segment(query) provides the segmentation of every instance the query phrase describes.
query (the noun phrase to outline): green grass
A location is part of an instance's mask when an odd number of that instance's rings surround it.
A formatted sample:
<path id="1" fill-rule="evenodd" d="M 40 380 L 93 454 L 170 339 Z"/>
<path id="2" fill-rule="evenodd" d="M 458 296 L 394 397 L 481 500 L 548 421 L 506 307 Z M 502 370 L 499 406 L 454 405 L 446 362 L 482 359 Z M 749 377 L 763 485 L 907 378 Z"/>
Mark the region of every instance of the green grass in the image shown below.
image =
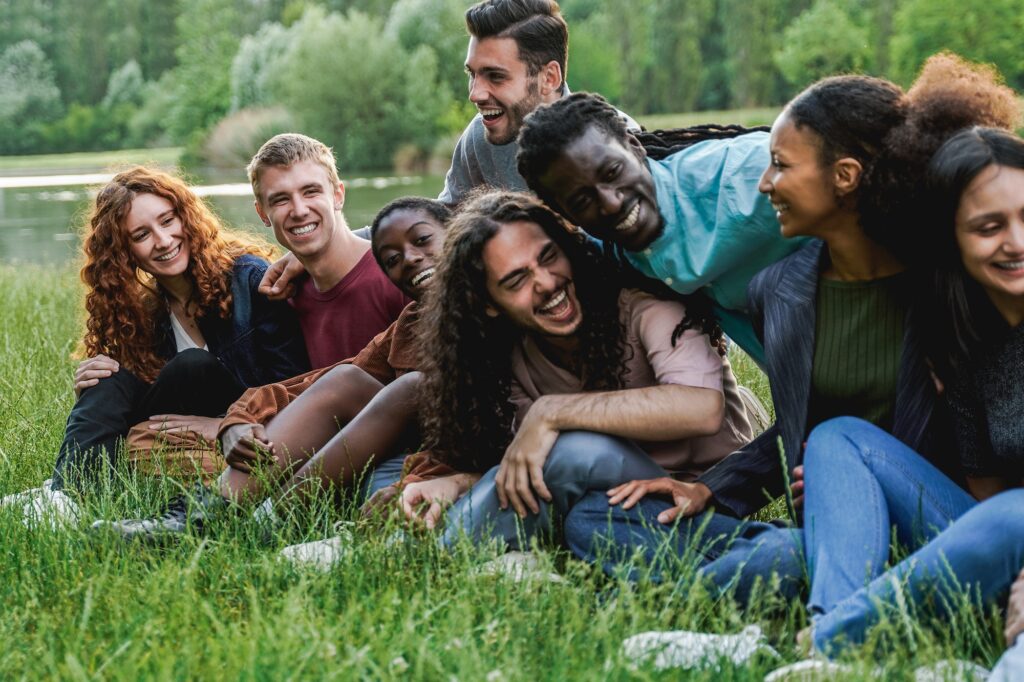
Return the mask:
<path id="1" fill-rule="evenodd" d="M 328 574 L 299 570 L 277 561 L 277 551 L 286 544 L 323 537 L 335 521 L 354 517 L 354 509 L 316 508 L 266 538 L 243 516 L 226 519 L 205 538 L 187 537 L 180 545 L 159 550 L 124 546 L 88 531 L 88 521 L 154 511 L 175 489 L 172 483 L 140 482 L 127 473 L 125 482 L 86 499 L 83 524 L 57 532 L 26 528 L 14 511 L 0 509 L 0 679 L 193 679 L 369 679 L 478 680 L 586 679 L 649 680 L 662 677 L 648 665 L 634 667 L 621 654 L 622 639 L 643 631 L 681 628 L 735 633 L 747 622 L 761 623 L 787 662 L 798 658 L 790 642 L 804 621 L 801 605 L 780 603 L 769 587 L 752 613 L 741 614 L 726 600 L 712 600 L 690 581 L 694 565 L 684 560 L 674 569 L 678 582 L 661 585 L 615 581 L 553 548 L 543 554 L 568 580 L 562 584 L 530 584 L 473 576 L 473 569 L 492 554 L 467 547 L 449 556 L 414 538 L 390 546 L 391 527 L 357 525 L 352 551 Z M 0 265 L 0 496 L 36 485 L 50 472 L 72 401 L 70 355 L 79 333 L 76 317 L 80 304 L 73 271 Z M 876 641 L 852 658 L 859 678 L 880 662 L 892 679 L 906 678 L 913 666 L 953 655 L 991 663 L 999 651 L 998 621 L 964 610 L 934 633 L 913 620 L 909 635 L 898 620 L 880 628 L 879 638 L 900 642 L 897 654 L 885 654 Z M 745 667 L 682 673 L 684 679 L 757 680 L 780 663 L 764 657 Z M 746 359 L 735 358 L 738 374 L 764 395 L 762 379 Z"/>
<path id="2" fill-rule="evenodd" d="M 103 171 L 111 168 L 135 164 L 154 164 L 165 167 L 176 166 L 181 153 L 181 147 L 169 147 L 167 148 L 137 149 L 96 152 L 18 156 L 0 156 L 0 173 L 11 175 L 15 173 L 41 173 L 78 172 Z"/>

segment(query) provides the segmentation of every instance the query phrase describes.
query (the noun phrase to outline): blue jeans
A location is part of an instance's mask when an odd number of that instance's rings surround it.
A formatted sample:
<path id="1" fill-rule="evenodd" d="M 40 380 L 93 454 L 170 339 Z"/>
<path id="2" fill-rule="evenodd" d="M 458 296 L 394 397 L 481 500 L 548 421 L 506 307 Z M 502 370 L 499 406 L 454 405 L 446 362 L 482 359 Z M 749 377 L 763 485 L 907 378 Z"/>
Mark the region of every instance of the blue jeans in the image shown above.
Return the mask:
<path id="1" fill-rule="evenodd" d="M 880 615 L 878 606 L 916 603 L 938 589 L 950 586 L 960 592 L 968 583 L 984 601 L 991 599 L 1010 586 L 1024 562 L 1024 490 L 1009 491 L 980 504 L 918 454 L 887 432 L 857 418 L 843 417 L 820 424 L 809 437 L 805 454 L 805 538 L 812 585 L 809 607 L 814 623 L 814 642 L 818 650 L 831 651 L 840 643 L 859 643 Z M 890 534 L 893 529 L 899 542 L 918 551 L 886 573 L 890 554 Z"/>
<path id="2" fill-rule="evenodd" d="M 779 524 L 742 520 L 710 511 L 679 520 L 675 525 L 664 525 L 656 519 L 660 513 L 673 506 L 671 502 L 657 498 L 645 498 L 629 510 L 610 505 L 604 492 L 594 492 L 583 498 L 570 512 L 565 522 L 565 538 L 570 549 L 583 560 L 600 564 L 606 573 L 613 576 L 623 571 L 633 581 L 641 575 L 636 559 L 651 569 L 654 580 L 664 580 L 666 559 L 693 560 L 699 568 L 698 575 L 720 594 L 731 594 L 742 604 L 747 604 L 759 579 L 766 580 L 775 574 L 779 579 L 779 593 L 786 598 L 797 597 L 804 583 L 804 559 L 801 546 L 802 534 L 799 529 Z"/>
<path id="3" fill-rule="evenodd" d="M 386 459 L 374 468 L 366 471 L 362 476 L 361 489 L 361 503 L 366 501 L 381 489 L 397 483 L 401 478 L 405 461 L 407 455 L 402 454 Z"/>
<path id="4" fill-rule="evenodd" d="M 632 441 L 604 434 L 582 431 L 566 431 L 558 437 L 543 466 L 543 479 L 552 497 L 551 505 L 538 498 L 541 513 L 520 518 L 511 507 L 501 510 L 494 480 L 498 467 L 491 468 L 447 513 L 446 529 L 441 542 L 450 547 L 463 535 L 478 543 L 496 539 L 513 548 L 527 548 L 531 538 L 551 532 L 574 504 L 590 491 L 604 491 L 628 480 L 666 476 L 666 472 Z"/>

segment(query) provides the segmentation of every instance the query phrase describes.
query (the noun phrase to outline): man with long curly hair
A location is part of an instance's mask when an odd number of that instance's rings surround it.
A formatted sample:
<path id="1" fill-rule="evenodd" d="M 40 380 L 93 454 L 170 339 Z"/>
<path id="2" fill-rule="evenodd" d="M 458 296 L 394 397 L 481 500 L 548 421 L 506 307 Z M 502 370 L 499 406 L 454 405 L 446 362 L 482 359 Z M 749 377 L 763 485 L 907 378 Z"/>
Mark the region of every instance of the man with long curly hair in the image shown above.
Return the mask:
<path id="1" fill-rule="evenodd" d="M 588 489 L 601 489 L 658 471 L 690 480 L 752 437 L 730 364 L 718 352 L 719 331 L 699 302 L 664 298 L 625 286 L 609 262 L 541 202 L 525 194 L 494 192 L 471 199 L 451 225 L 424 318 L 426 373 L 422 418 L 434 455 L 465 474 L 406 485 L 402 503 L 411 516 L 428 501 L 425 522 L 433 527 L 443 506 L 476 486 L 450 513 L 447 540 L 464 533 L 480 539 L 493 524 L 495 535 L 514 545 L 520 519 L 536 530 L 544 521 L 547 502 L 562 514 Z"/>

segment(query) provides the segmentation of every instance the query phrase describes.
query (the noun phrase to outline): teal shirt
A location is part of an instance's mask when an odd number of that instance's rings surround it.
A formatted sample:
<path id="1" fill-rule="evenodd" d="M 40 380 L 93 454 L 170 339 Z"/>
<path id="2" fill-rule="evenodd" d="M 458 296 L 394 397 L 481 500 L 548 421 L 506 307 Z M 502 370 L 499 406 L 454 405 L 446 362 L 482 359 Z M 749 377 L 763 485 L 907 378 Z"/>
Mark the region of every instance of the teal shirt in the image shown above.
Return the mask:
<path id="1" fill-rule="evenodd" d="M 749 316 L 747 289 L 749 282 L 756 273 L 799 248 L 805 239 L 783 239 L 774 210 L 766 196 L 758 192 L 759 179 L 770 162 L 769 133 L 755 132 L 728 139 L 701 142 L 660 160 L 647 160 L 654 179 L 659 209 L 665 223 L 664 232 L 642 252 L 626 252 L 626 259 L 643 274 L 662 281 L 676 291 L 686 294 L 701 290 L 714 301 L 723 331 L 760 365 L 764 359 L 764 351 L 753 330 Z"/>

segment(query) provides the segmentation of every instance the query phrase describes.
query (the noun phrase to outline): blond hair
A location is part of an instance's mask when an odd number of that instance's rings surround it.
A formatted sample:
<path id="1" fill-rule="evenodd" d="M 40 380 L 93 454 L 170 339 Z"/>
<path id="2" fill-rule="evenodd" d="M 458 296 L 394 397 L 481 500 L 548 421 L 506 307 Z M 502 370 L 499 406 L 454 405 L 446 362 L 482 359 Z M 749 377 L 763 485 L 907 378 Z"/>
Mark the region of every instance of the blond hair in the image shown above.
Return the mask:
<path id="1" fill-rule="evenodd" d="M 259 184 L 262 173 L 268 167 L 288 167 L 302 161 L 312 161 L 322 166 L 327 171 L 332 187 L 340 182 L 336 166 L 336 161 L 331 148 L 316 139 L 297 133 L 283 133 L 272 137 L 261 146 L 246 168 L 247 174 L 258 202 L 261 201 Z"/>

